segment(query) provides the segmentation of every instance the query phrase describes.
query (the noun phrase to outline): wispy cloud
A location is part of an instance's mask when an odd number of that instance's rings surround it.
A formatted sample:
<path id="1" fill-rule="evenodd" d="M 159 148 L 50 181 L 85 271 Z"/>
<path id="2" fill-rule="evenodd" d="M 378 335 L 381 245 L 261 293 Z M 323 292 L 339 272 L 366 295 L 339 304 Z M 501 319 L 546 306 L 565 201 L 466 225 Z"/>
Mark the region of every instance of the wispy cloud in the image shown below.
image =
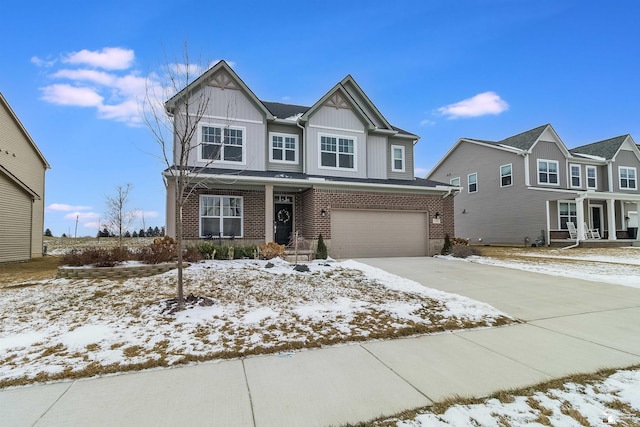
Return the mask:
<path id="1" fill-rule="evenodd" d="M 432 120 L 428 119 L 425 119 L 420 122 L 420 126 L 431 126 L 436 124 L 436 122 Z"/>
<path id="2" fill-rule="evenodd" d="M 423 178 L 424 177 L 425 177 L 428 172 L 428 169 L 418 167 L 414 169 L 414 176 Z"/>
<path id="3" fill-rule="evenodd" d="M 90 206 L 74 205 L 65 204 L 57 203 L 53 203 L 47 206 L 46 210 L 52 212 L 58 212 L 79 211 L 90 210 L 91 208 Z"/>
<path id="4" fill-rule="evenodd" d="M 92 67 L 110 70 L 125 70 L 131 67 L 135 58 L 134 50 L 117 47 L 106 47 L 98 51 L 92 51 L 85 49 L 68 54 L 62 59 L 64 63 L 87 65 Z"/>
<path id="5" fill-rule="evenodd" d="M 66 214 L 63 218 L 69 220 L 74 220 L 78 219 L 79 222 L 83 222 L 83 223 L 89 220 L 95 220 L 100 218 L 100 214 L 99 213 L 91 212 L 82 212 L 77 211 Z"/>
<path id="6" fill-rule="evenodd" d="M 492 91 L 488 91 L 476 95 L 470 98 L 442 107 L 438 108 L 438 112 L 450 119 L 476 117 L 486 115 L 497 115 L 507 110 L 509 107 L 508 103 L 502 99 L 498 94 Z"/>
<path id="7" fill-rule="evenodd" d="M 156 211 L 151 211 L 135 210 L 134 212 L 133 210 L 133 215 L 135 218 L 142 219 L 143 217 L 146 219 L 151 218 L 155 218 L 159 217 L 159 213 Z"/>
<path id="8" fill-rule="evenodd" d="M 42 99 L 53 104 L 70 106 L 91 107 L 98 107 L 102 105 L 104 98 L 93 89 L 88 87 L 77 87 L 66 84 L 54 84 L 42 88 Z"/>

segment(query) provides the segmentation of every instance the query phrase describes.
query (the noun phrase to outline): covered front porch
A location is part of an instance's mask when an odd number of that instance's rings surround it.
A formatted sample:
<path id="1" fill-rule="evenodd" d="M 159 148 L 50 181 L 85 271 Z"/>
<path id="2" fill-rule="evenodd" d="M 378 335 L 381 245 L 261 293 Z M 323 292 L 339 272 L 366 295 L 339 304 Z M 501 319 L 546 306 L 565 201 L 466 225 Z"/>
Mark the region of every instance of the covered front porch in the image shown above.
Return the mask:
<path id="1" fill-rule="evenodd" d="M 573 245 L 585 247 L 607 247 L 640 245 L 638 238 L 638 212 L 640 212 L 640 194 L 631 194 L 587 191 L 580 193 L 574 198 L 569 198 L 565 200 L 550 200 L 546 202 L 548 241 L 551 246 L 562 246 Z M 576 232 L 574 236 L 569 231 L 568 222 L 575 224 Z"/>

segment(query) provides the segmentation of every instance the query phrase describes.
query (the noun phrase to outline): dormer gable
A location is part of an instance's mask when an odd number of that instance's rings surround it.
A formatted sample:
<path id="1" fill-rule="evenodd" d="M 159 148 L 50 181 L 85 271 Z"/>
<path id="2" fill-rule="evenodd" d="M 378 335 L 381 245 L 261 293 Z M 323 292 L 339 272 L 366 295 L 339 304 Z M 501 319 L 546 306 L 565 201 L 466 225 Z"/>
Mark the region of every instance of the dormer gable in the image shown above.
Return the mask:
<path id="1" fill-rule="evenodd" d="M 632 137 L 628 134 L 626 134 L 574 148 L 570 152 L 575 156 L 587 156 L 600 158 L 604 160 L 614 161 L 619 152 L 624 150 L 633 152 L 640 162 L 640 152 Z"/>

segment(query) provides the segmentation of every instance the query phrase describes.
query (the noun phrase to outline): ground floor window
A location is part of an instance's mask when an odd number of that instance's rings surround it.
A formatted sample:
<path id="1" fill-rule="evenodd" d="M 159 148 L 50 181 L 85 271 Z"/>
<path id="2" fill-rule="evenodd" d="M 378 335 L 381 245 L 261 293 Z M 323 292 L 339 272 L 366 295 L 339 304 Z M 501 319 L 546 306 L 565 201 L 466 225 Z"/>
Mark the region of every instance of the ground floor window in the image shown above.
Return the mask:
<path id="1" fill-rule="evenodd" d="M 558 206 L 559 216 L 560 229 L 568 230 L 567 222 L 573 222 L 574 225 L 577 225 L 577 210 L 575 202 L 559 202 Z"/>
<path id="2" fill-rule="evenodd" d="M 235 196 L 200 195 L 200 237 L 206 237 L 211 236 L 218 238 L 222 232 L 222 237 L 243 237 L 242 222 L 243 224 L 243 198 Z"/>

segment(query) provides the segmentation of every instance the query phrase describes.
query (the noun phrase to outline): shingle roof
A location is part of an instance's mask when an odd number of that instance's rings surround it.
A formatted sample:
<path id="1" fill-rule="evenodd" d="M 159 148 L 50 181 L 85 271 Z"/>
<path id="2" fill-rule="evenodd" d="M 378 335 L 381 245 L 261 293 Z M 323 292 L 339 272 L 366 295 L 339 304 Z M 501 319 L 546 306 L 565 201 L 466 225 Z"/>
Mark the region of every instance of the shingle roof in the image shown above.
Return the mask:
<path id="1" fill-rule="evenodd" d="M 609 160 L 613 158 L 622 144 L 629 135 L 620 136 L 574 148 L 570 150 L 570 154 L 584 154 L 601 157 Z"/>
<path id="2" fill-rule="evenodd" d="M 270 112 L 276 117 L 280 119 L 286 119 L 295 116 L 299 114 L 304 114 L 310 107 L 301 106 L 281 103 L 275 102 L 261 101 Z"/>
<path id="3" fill-rule="evenodd" d="M 499 144 L 506 145 L 523 150 L 528 150 L 538 139 L 542 133 L 550 124 L 546 124 L 524 132 L 507 138 L 497 142 Z"/>

